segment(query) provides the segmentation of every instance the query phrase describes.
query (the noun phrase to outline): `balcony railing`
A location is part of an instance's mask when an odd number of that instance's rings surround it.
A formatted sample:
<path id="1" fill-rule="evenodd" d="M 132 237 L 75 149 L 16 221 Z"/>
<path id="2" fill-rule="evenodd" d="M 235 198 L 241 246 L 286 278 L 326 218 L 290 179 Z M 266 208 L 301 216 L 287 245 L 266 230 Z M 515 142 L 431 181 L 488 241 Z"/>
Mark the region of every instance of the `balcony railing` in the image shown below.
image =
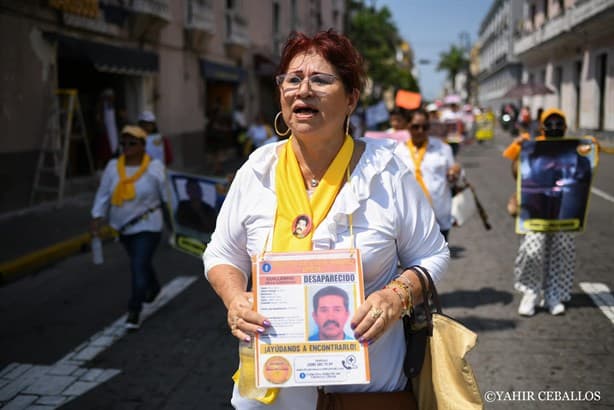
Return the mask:
<path id="1" fill-rule="evenodd" d="M 529 31 L 524 31 L 514 44 L 514 53 L 521 54 L 541 45 L 555 38 L 564 33 L 569 32 L 575 27 L 613 7 L 614 7 L 614 0 L 587 0 L 585 1 L 576 1 L 575 7 L 568 9 L 566 13 L 545 22 L 540 28 Z"/>
<path id="2" fill-rule="evenodd" d="M 226 36 L 225 43 L 227 47 L 238 49 L 246 49 L 249 45 L 249 38 L 247 26 L 247 21 L 240 15 L 235 12 L 228 11 L 226 15 Z"/>
<path id="3" fill-rule="evenodd" d="M 187 29 L 198 30 L 213 34 L 215 31 L 215 20 L 211 4 L 209 0 L 187 0 L 186 5 L 186 21 L 185 26 Z"/>
<path id="4" fill-rule="evenodd" d="M 130 0 L 125 3 L 125 8 L 133 12 L 152 15 L 168 21 L 170 20 L 169 0 Z"/>

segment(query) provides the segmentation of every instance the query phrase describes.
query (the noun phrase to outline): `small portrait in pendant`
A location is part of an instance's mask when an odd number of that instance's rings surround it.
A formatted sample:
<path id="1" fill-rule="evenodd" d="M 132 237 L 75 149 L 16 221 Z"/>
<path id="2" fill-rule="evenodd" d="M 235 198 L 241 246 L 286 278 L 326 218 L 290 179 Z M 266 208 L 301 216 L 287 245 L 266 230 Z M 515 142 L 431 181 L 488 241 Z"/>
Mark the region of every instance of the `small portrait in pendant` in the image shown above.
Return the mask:
<path id="1" fill-rule="evenodd" d="M 299 239 L 305 238 L 310 232 L 312 228 L 312 222 L 310 217 L 306 215 L 299 215 L 294 219 L 292 226 L 292 231 L 293 235 Z"/>

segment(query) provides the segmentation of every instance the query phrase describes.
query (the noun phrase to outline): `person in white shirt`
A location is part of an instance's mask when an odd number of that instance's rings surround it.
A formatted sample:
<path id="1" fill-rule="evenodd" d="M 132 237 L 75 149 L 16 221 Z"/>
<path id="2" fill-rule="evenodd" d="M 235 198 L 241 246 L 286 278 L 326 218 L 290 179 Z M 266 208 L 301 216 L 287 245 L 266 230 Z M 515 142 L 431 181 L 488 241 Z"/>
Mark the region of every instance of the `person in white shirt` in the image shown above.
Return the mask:
<path id="1" fill-rule="evenodd" d="M 412 172 L 433 207 L 441 232 L 447 241 L 449 231 L 452 225 L 451 207 L 452 199 L 451 187 L 459 180 L 462 170 L 459 164 L 455 162 L 450 146 L 438 138 L 429 138 L 428 133 L 429 128 L 428 113 L 422 109 L 410 112 L 408 128 L 412 137 L 405 144 L 401 143 L 397 145 L 396 152 Z"/>
<path id="2" fill-rule="evenodd" d="M 252 292 L 247 290 L 252 264 L 252 257 L 265 251 L 286 252 L 359 248 L 361 256 L 366 299 L 350 318 L 355 340 L 369 343 L 370 383 L 325 387 L 324 392 L 401 392 L 406 401 L 416 403 L 412 395 L 404 390 L 408 381 L 402 369 L 406 348 L 402 317 L 409 314 L 409 305 L 421 303 L 421 287 L 417 265 L 425 266 L 434 278 L 442 279 L 449 260 L 449 251 L 437 225 L 433 211 L 410 172 L 393 152 L 395 141 L 368 139 L 356 140 L 349 135 L 349 119 L 358 102 L 366 76 L 360 55 L 347 37 L 330 30 L 317 33 L 311 37 L 299 32 L 290 37 L 283 50 L 276 80 L 278 86 L 281 110 L 276 119 L 283 118 L 284 128 L 275 123 L 278 134 L 291 136 L 288 140 L 265 145 L 255 151 L 238 171 L 220 211 L 212 238 L 203 255 L 205 275 L 226 306 L 229 331 L 239 340 L 250 341 L 255 333 L 265 334 L 276 326 L 275 318 L 269 318 L 251 309 Z M 273 402 L 268 404 L 241 395 L 235 383 L 231 404 L 237 409 L 304 410 L 316 408 L 318 389 L 313 386 L 274 389 L 271 393 Z M 293 227 L 305 214 L 311 222 L 298 236 L 293 234 Z M 320 207 L 328 211 L 314 213 Z"/>
<path id="3" fill-rule="evenodd" d="M 91 234 L 98 236 L 104 218 L 108 216 L 109 225 L 119 232 L 121 241 L 129 256 L 132 275 L 132 288 L 126 324 L 127 329 L 135 329 L 139 327 L 139 318 L 143 303 L 153 301 L 161 289 L 152 262 L 155 251 L 160 240 L 163 223 L 163 214 L 165 198 L 165 167 L 159 160 L 153 159 L 145 153 L 146 132 L 138 126 L 126 126 L 121 130 L 120 145 L 123 151 L 119 158 L 110 160 L 103 173 L 91 212 Z"/>
<path id="4" fill-rule="evenodd" d="M 139 115 L 138 122 L 139 126 L 147 133 L 146 146 L 146 153 L 152 158 L 158 160 L 167 166 L 170 165 L 172 154 L 170 151 L 170 145 L 166 138 L 161 135 L 158 128 L 155 115 L 150 111 L 144 111 Z"/>
<path id="5" fill-rule="evenodd" d="M 262 113 L 255 116 L 254 121 L 249 127 L 247 131 L 247 135 L 251 140 L 254 148 L 258 148 L 265 144 L 277 141 L 274 135 L 272 128 L 264 122 Z"/>

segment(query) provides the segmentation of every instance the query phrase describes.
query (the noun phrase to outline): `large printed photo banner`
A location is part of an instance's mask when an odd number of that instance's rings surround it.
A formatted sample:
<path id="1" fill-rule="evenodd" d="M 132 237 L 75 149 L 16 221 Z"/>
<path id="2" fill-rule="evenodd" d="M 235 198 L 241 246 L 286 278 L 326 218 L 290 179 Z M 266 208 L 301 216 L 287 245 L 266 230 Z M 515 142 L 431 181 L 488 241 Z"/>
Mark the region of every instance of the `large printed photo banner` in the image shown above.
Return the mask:
<path id="1" fill-rule="evenodd" d="M 198 257 L 202 256 L 205 246 L 214 230 L 218 212 L 224 199 L 228 181 L 222 178 L 210 177 L 177 172 L 169 170 L 168 175 L 171 193 L 171 212 L 173 227 L 172 245 L 178 249 Z"/>
<path id="2" fill-rule="evenodd" d="M 256 335 L 256 383 L 258 387 L 283 387 L 335 385 L 369 383 L 370 375 L 367 343 L 361 344 L 355 337 L 350 325 L 351 318 L 364 299 L 363 274 L 359 251 L 355 249 L 325 251 L 265 253 L 254 257 L 252 274 L 255 296 L 255 309 L 270 319 L 272 325 L 265 333 Z"/>
<path id="3" fill-rule="evenodd" d="M 584 231 L 592 178 L 597 164 L 596 147 L 591 139 L 551 139 L 542 141 L 528 141 L 523 143 L 520 157 L 517 194 L 518 194 L 519 211 L 516 220 L 516 232 L 522 234 L 529 232 Z"/>

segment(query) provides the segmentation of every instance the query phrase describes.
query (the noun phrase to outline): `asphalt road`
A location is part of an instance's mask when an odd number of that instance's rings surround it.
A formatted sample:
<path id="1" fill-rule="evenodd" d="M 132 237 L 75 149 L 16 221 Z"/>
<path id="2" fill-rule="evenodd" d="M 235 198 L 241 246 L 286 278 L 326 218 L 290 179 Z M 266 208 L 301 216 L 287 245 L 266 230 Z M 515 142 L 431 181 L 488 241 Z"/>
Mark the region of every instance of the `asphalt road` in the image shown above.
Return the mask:
<path id="1" fill-rule="evenodd" d="M 614 377 L 614 325 L 579 286 L 580 282 L 602 283 L 614 289 L 609 257 L 614 249 L 614 201 L 592 194 L 586 232 L 577 237 L 577 271 L 572 300 L 564 316 L 552 317 L 543 309 L 533 318 L 521 318 L 515 313 L 520 296 L 512 289 L 512 267 L 518 244 L 512 220 L 506 213 L 505 204 L 514 187 L 507 161 L 500 157 L 501 148 L 512 139 L 501 134 L 491 144 L 464 146 L 459 157 L 487 210 L 493 229 L 487 232 L 477 217 L 451 232 L 450 245 L 454 255 L 448 275 L 440 287 L 445 310 L 479 334 L 479 343 L 470 356 L 482 393 L 496 399 L 485 408 L 500 409 L 586 409 L 614 407 L 614 393 L 611 388 Z M 194 282 L 148 317 L 138 332 L 117 335 L 115 341 L 81 364 L 94 377 L 93 368 L 110 375 L 105 381 L 97 381 L 60 408 L 65 409 L 229 409 L 230 378 L 238 363 L 236 342 L 228 333 L 223 306 L 203 277 L 201 261 L 162 244 L 155 260 L 161 281 L 168 284 L 184 276 L 195 278 Z M 89 253 L 76 255 L 29 277 L 0 289 L 0 381 L 0 408 L 24 408 L 6 391 L 24 378 L 16 373 L 57 366 L 65 357 L 125 314 L 130 284 L 126 257 L 119 243 L 109 243 L 104 246 L 105 264 L 92 265 Z M 614 157 L 604 156 L 593 185 L 602 192 L 614 197 Z M 49 409 L 55 405 L 35 405 L 36 391 L 21 392 L 22 404 L 30 400 L 30 408 Z M 53 380 L 42 378 L 38 383 L 47 386 L 68 381 L 66 375 Z M 49 386 L 47 400 L 62 397 Z M 563 401 L 562 392 L 567 399 L 589 398 L 589 391 L 592 401 Z M 11 374 L 15 381 L 6 382 L 7 374 Z M 605 307 L 614 310 L 614 302 Z"/>

